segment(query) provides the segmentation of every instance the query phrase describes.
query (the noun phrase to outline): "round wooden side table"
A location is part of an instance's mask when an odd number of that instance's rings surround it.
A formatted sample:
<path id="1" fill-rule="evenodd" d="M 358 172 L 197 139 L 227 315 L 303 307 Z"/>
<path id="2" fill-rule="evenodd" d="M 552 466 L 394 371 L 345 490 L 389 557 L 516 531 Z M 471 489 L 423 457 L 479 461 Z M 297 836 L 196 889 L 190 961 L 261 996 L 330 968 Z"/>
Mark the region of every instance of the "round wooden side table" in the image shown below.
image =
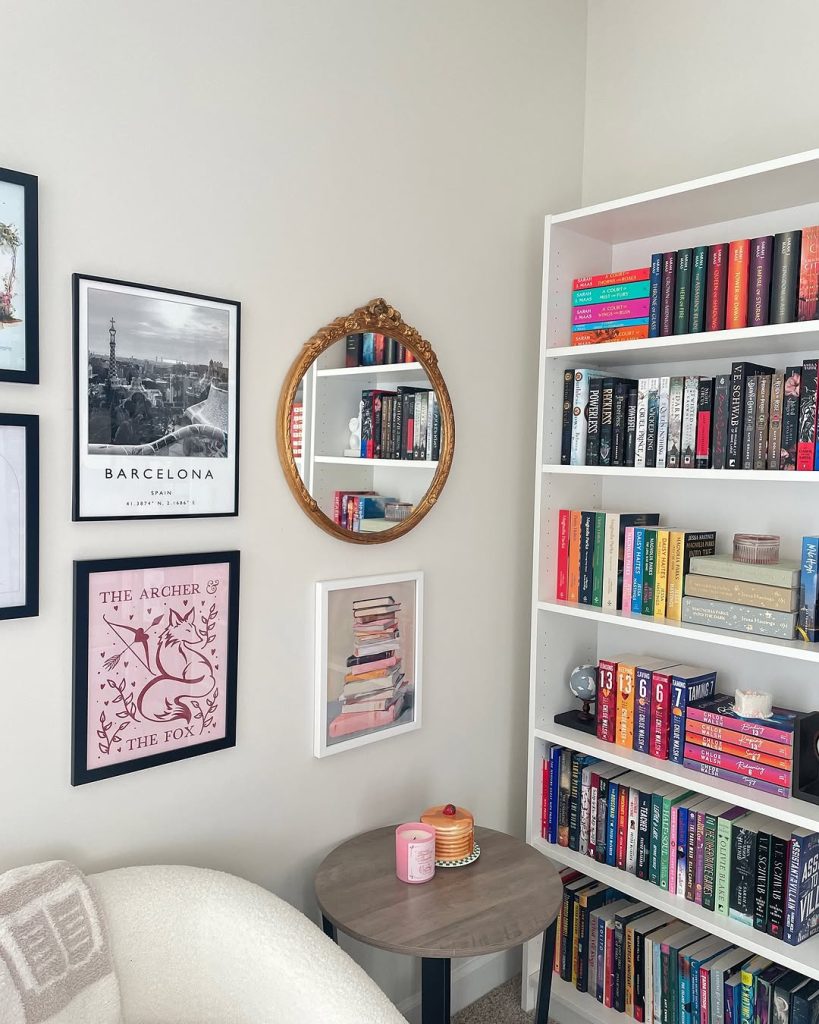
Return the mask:
<path id="1" fill-rule="evenodd" d="M 395 826 L 388 826 L 354 837 L 331 852 L 316 872 L 315 889 L 326 933 L 337 942 L 337 929 L 364 943 L 388 951 L 422 958 L 422 1024 L 443 1024 L 450 1021 L 450 981 L 451 959 L 495 953 L 520 945 L 543 932 L 544 938 L 535 1024 L 547 1024 L 555 941 L 555 924 L 562 899 L 562 885 L 556 868 L 528 844 L 504 833 L 485 828 L 475 829 L 482 856 L 473 864 L 462 868 L 437 869 L 432 881 L 413 885 L 399 881 L 395 873 Z"/>

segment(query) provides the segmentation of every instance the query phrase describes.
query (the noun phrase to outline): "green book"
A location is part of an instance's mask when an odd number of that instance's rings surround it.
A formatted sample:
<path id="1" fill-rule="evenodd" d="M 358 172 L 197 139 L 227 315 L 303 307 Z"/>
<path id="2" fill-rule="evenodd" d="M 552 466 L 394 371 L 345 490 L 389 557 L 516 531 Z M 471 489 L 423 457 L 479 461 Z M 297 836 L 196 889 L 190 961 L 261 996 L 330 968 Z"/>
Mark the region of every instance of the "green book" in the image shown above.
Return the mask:
<path id="1" fill-rule="evenodd" d="M 730 859 L 732 832 L 732 824 L 739 820 L 720 816 L 717 823 L 715 876 L 715 902 L 714 909 L 717 913 L 727 916 L 729 909 L 730 877 Z"/>
<path id="2" fill-rule="evenodd" d="M 717 831 L 723 814 L 727 816 L 726 821 L 729 822 L 741 816 L 741 809 L 735 807 L 729 803 L 724 802 L 716 806 L 708 806 L 704 813 L 703 850 L 703 871 L 702 904 L 704 908 L 713 911 L 716 905 L 717 843 Z"/>
<path id="3" fill-rule="evenodd" d="M 656 552 L 657 530 L 646 528 L 644 538 L 643 588 L 642 599 L 642 615 L 653 615 L 654 611 L 656 575 Z"/>
<path id="4" fill-rule="evenodd" d="M 708 246 L 698 246 L 693 249 L 693 257 L 691 279 L 691 295 L 689 325 L 689 333 L 699 333 L 705 330 L 705 317 L 708 253 Z"/>
<path id="5" fill-rule="evenodd" d="M 692 253 L 691 247 L 678 250 L 675 284 L 674 318 L 673 329 L 674 335 L 680 335 L 689 333 L 691 287 Z"/>
<path id="6" fill-rule="evenodd" d="M 592 605 L 602 607 L 603 593 L 604 558 L 606 512 L 595 512 L 595 523 L 593 557 Z"/>
<path id="7" fill-rule="evenodd" d="M 658 883 L 661 888 L 668 890 L 669 886 L 669 872 L 671 837 L 670 823 L 672 807 L 693 796 L 693 791 L 684 791 L 677 787 L 671 794 L 664 796 L 662 806 L 660 845 L 660 858 Z"/>

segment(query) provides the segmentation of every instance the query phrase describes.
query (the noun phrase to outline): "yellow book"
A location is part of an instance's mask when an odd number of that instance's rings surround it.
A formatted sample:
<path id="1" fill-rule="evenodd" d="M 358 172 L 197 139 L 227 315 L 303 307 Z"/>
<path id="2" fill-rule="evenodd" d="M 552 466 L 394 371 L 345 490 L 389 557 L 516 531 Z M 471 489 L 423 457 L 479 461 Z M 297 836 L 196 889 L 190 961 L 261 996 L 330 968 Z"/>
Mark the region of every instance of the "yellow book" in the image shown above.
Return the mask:
<path id="1" fill-rule="evenodd" d="M 667 605 L 667 584 L 669 553 L 669 531 L 665 529 L 657 529 L 656 534 L 655 590 L 654 617 L 665 618 Z"/>
<path id="2" fill-rule="evenodd" d="M 683 577 L 684 545 L 685 531 L 671 530 L 668 535 L 668 555 L 665 616 L 670 619 L 681 620 L 683 591 L 684 583 Z"/>
<path id="3" fill-rule="evenodd" d="M 633 746 L 634 715 L 636 665 L 621 663 L 617 666 L 617 694 L 615 743 L 631 750 Z"/>

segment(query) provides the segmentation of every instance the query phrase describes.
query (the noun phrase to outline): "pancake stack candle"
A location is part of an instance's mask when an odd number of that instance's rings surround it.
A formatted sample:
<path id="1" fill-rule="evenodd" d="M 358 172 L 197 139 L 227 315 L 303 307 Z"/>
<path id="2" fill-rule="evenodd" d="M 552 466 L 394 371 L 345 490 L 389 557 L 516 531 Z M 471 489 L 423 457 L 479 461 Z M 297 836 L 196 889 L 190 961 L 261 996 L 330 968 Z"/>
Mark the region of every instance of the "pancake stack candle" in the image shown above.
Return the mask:
<path id="1" fill-rule="evenodd" d="M 436 862 L 459 861 L 469 857 L 473 853 L 474 843 L 474 819 L 472 813 L 451 803 L 430 808 L 421 815 L 420 820 L 423 824 L 434 827 L 436 835 Z"/>

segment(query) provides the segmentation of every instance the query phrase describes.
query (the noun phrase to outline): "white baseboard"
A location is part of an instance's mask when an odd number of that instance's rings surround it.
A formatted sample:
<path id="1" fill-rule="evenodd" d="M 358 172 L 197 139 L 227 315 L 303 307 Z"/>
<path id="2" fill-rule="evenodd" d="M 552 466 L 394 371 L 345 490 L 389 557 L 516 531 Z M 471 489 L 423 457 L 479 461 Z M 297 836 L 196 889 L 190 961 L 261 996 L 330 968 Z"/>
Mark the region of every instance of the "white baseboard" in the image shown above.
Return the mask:
<path id="1" fill-rule="evenodd" d="M 451 974 L 451 1009 L 454 1014 L 520 972 L 520 950 L 513 949 L 495 954 L 459 961 L 453 966 Z M 420 1024 L 421 1010 L 421 993 L 417 992 L 402 1001 L 397 1007 L 411 1024 Z"/>

